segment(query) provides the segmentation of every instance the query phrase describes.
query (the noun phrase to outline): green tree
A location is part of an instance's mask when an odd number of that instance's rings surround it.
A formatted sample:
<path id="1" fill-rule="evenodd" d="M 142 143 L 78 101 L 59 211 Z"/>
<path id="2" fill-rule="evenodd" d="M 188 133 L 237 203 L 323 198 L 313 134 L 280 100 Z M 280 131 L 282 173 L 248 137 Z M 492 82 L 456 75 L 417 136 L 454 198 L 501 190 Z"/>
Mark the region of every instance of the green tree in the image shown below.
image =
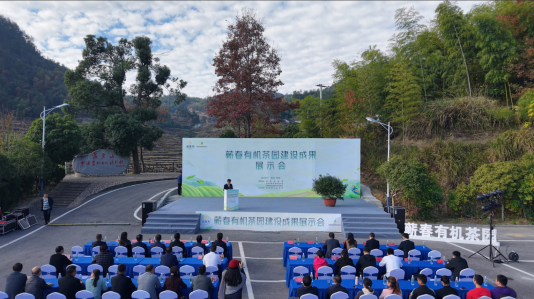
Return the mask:
<path id="1" fill-rule="evenodd" d="M 387 104 L 391 114 L 392 122 L 401 124 L 403 133 L 403 142 L 404 144 L 407 129 L 409 125 L 415 117 L 419 115 L 422 103 L 421 98 L 421 91 L 416 79 L 410 71 L 407 64 L 399 61 L 394 64 L 390 72 L 390 82 L 388 85 L 387 90 L 389 93 L 387 98 L 389 102 Z"/>
<path id="2" fill-rule="evenodd" d="M 233 130 L 229 129 L 220 134 L 219 138 L 238 138 L 238 137 Z"/>
<path id="3" fill-rule="evenodd" d="M 299 107 L 296 111 L 297 113 L 297 117 L 300 121 L 299 128 L 300 126 L 300 132 L 293 137 L 302 138 L 320 138 L 321 116 L 320 105 L 321 107 L 320 99 L 311 95 L 299 101 Z"/>
<path id="4" fill-rule="evenodd" d="M 279 137 L 284 138 L 294 138 L 296 134 L 298 134 L 300 131 L 299 126 L 295 124 L 289 124 L 291 125 L 287 125 L 284 129 L 284 133 Z"/>
<path id="5" fill-rule="evenodd" d="M 90 153 L 99 149 L 107 149 L 111 148 L 111 145 L 107 139 L 105 133 L 105 128 L 104 123 L 100 122 L 96 122 L 92 121 L 92 122 L 85 124 L 79 125 L 82 136 L 82 140 L 80 148 L 80 154 L 86 154 Z"/>
<path id="6" fill-rule="evenodd" d="M 47 116 L 45 126 L 45 152 L 54 164 L 63 164 L 64 162 L 72 160 L 79 152 L 82 139 L 81 133 L 77 123 L 68 115 L 62 116 L 57 112 Z M 41 117 L 32 122 L 32 124 L 25 135 L 34 143 L 39 144 L 42 138 L 42 131 L 43 123 Z"/>
<path id="7" fill-rule="evenodd" d="M 130 41 L 123 38 L 115 46 L 104 37 L 97 37 L 89 35 L 84 39 L 86 47 L 83 51 L 81 60 L 74 71 L 67 71 L 65 75 L 65 82 L 72 100 L 72 104 L 69 111 L 73 113 L 76 109 L 83 110 L 94 118 L 98 124 L 88 127 L 93 134 L 84 138 L 88 147 L 105 144 L 102 138 L 106 139 L 114 150 L 123 155 L 132 155 L 134 174 L 140 174 L 139 152 L 140 148 L 152 149 L 155 142 L 161 137 L 163 132 L 154 124 L 158 119 L 161 98 L 165 88 L 175 99 L 175 105 L 179 104 L 185 100 L 186 96 L 182 91 L 187 83 L 177 78 L 171 78 L 171 72 L 168 67 L 159 64 L 159 59 L 153 56 L 151 48 L 151 40 L 147 37 L 137 37 Z M 127 94 L 125 87 L 126 73 L 137 70 L 135 83 L 128 89 L 131 97 L 133 106 L 128 105 L 126 99 Z M 96 133 L 96 130 L 103 130 L 103 133 Z M 100 140 L 87 140 L 92 137 Z"/>

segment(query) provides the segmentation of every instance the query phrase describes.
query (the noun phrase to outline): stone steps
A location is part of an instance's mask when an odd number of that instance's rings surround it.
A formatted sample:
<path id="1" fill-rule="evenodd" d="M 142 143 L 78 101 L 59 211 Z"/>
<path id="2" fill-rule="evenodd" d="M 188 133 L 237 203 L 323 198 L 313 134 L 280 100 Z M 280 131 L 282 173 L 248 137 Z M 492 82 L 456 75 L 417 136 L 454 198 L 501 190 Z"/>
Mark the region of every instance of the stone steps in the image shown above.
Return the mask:
<path id="1" fill-rule="evenodd" d="M 54 207 L 68 207 L 82 192 L 86 190 L 91 183 L 80 183 L 66 182 L 62 182 L 48 195 L 54 199 Z"/>
<path id="2" fill-rule="evenodd" d="M 192 213 L 169 213 L 156 211 L 149 214 L 146 222 L 142 228 L 140 233 L 148 233 L 171 234 L 177 233 L 190 234 L 196 234 L 200 229 L 200 214 Z"/>
<path id="3" fill-rule="evenodd" d="M 356 214 L 342 214 L 342 230 L 345 237 L 349 232 L 353 233 L 355 238 L 367 239 L 371 232 L 375 233 L 377 239 L 400 239 L 400 234 L 394 219 L 386 212 L 378 212 L 380 213 Z"/>

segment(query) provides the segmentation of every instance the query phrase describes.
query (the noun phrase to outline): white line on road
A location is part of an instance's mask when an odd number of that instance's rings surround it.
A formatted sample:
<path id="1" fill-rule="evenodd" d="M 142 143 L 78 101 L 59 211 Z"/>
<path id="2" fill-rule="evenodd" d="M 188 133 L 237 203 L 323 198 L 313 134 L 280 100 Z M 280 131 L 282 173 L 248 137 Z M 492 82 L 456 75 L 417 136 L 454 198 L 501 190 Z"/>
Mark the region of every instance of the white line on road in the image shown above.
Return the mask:
<path id="1" fill-rule="evenodd" d="M 514 267 L 506 264 L 501 264 L 504 266 L 508 267 L 525 274 L 530 276 L 533 277 L 534 277 L 534 274 L 529 273 L 520 269 Z M 476 253 L 475 252 L 459 245 L 453 243 L 447 242 L 445 243 L 447 243 L 458 247 L 469 252 L 474 253 Z"/>
<path id="2" fill-rule="evenodd" d="M 175 189 L 177 189 L 176 186 L 175 188 L 171 188 L 158 193 L 149 199 L 148 200 L 148 201 L 152 201 L 152 199 L 153 199 L 159 195 L 165 192 L 170 192 Z M 134 216 L 137 220 L 142 221 L 142 219 L 137 216 L 138 212 L 141 210 L 142 206 L 142 205 L 134 212 Z"/>
<path id="3" fill-rule="evenodd" d="M 247 289 L 248 299 L 254 299 L 253 291 L 252 289 L 251 282 L 250 278 L 251 278 L 248 270 L 248 266 L 246 264 L 246 260 L 243 247 L 241 242 L 238 243 L 241 257 L 242 262 L 244 266 L 244 268 L 245 274 L 247 278 L 246 281 L 246 285 Z"/>
<path id="4" fill-rule="evenodd" d="M 147 183 L 143 183 L 124 187 L 113 190 L 97 196 L 74 208 L 66 212 L 50 221 L 49 223 L 52 223 L 66 215 L 80 208 L 96 199 L 111 193 L 124 189 L 146 184 L 152 183 L 153 182 L 149 182 Z M 25 238 L 28 236 L 33 234 L 48 226 L 42 226 L 38 228 L 4 245 L 0 246 L 0 250 L 1 249 L 7 246 Z"/>
<path id="5" fill-rule="evenodd" d="M 534 240 L 500 240 L 500 239 L 497 241 L 502 242 L 534 242 Z"/>

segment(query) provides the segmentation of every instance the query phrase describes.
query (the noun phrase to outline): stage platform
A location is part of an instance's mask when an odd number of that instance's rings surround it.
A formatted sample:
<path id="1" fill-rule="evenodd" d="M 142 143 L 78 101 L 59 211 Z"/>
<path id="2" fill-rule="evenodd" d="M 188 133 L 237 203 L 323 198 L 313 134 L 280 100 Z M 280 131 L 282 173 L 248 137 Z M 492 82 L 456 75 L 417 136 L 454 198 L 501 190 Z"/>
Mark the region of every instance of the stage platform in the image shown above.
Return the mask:
<path id="1" fill-rule="evenodd" d="M 346 233 L 351 232 L 358 238 L 366 238 L 371 230 L 380 238 L 399 238 L 399 232 L 393 219 L 385 212 L 374 205 L 362 199 L 352 199 L 338 200 L 335 207 L 325 207 L 322 198 L 306 197 L 239 197 L 239 211 L 224 211 L 224 199 L 220 197 L 183 197 L 149 214 L 147 221 L 141 231 L 145 233 L 195 233 L 200 229 L 235 230 L 276 231 L 334 231 Z"/>

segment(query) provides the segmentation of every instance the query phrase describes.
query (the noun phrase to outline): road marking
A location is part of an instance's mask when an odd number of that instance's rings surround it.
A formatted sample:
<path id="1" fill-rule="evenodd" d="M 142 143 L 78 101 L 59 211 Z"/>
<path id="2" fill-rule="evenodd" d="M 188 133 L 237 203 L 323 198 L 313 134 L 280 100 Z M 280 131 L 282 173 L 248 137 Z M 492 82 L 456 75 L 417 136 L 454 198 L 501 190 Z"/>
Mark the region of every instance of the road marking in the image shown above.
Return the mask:
<path id="1" fill-rule="evenodd" d="M 502 265 L 510 268 L 525 274 L 530 276 L 533 277 L 534 277 L 534 274 L 529 273 L 520 269 L 514 267 L 503 263 Z M 471 250 L 456 244 L 448 242 L 445 243 L 447 243 L 458 247 L 469 252 L 474 253 L 476 253 L 475 252 Z"/>
<path id="2" fill-rule="evenodd" d="M 497 240 L 500 242 L 534 242 L 534 240 Z"/>
<path id="3" fill-rule="evenodd" d="M 521 260 L 517 261 L 520 263 L 524 262 L 529 263 L 534 263 L 534 260 Z"/>
<path id="4" fill-rule="evenodd" d="M 284 283 L 287 281 L 283 280 L 250 280 L 251 282 L 262 283 L 280 283 L 284 282 Z"/>
<path id="5" fill-rule="evenodd" d="M 251 278 L 248 270 L 248 266 L 246 264 L 246 260 L 243 247 L 241 242 L 238 243 L 241 257 L 242 262 L 244 266 L 244 268 L 245 274 L 248 279 L 246 279 L 246 285 L 247 289 L 248 299 L 254 299 L 253 291 L 252 289 L 251 282 L 250 278 Z"/>
<path id="6" fill-rule="evenodd" d="M 176 188 L 173 188 L 165 190 L 161 192 L 160 192 L 149 199 L 147 200 L 150 201 L 159 195 L 165 192 L 169 192 L 175 189 L 178 189 Z M 142 221 L 142 219 L 137 216 L 138 212 L 141 210 L 142 206 L 141 204 L 138 209 L 136 209 L 135 213 L 134 211 L 134 216 L 137 220 Z"/>
<path id="7" fill-rule="evenodd" d="M 96 199 L 106 195 L 120 190 L 137 186 L 145 184 L 153 183 L 154 182 L 150 182 L 146 183 L 143 183 L 124 187 L 118 188 L 97 196 L 74 208 L 51 220 L 49 223 L 51 223 L 74 211 L 95 200 Z M 48 226 L 42 226 L 38 228 L 4 245 L 0 246 L 0 250 L 1 249 L 20 240 L 24 239 L 24 238 L 33 234 Z"/>

